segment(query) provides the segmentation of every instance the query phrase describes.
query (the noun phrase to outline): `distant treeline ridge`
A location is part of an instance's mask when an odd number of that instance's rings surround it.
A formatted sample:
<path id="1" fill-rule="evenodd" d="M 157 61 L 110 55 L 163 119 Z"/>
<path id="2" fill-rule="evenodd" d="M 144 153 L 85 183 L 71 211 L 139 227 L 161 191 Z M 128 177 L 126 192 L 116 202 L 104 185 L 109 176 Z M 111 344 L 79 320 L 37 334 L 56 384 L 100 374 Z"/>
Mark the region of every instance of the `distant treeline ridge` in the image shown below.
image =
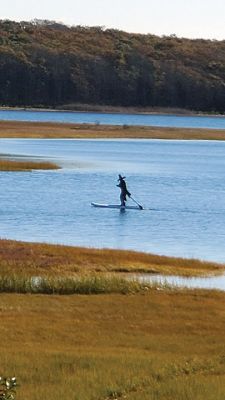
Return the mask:
<path id="1" fill-rule="evenodd" d="M 79 26 L 71 27 L 52 21 L 17 22 L 6 20 L 0 20 L 0 106 L 31 106 L 56 107 L 62 105 L 81 103 L 85 104 L 133 107 L 164 107 L 181 108 L 199 111 L 224 113 L 225 107 L 225 41 L 207 40 L 198 39 L 194 40 L 179 38 L 173 35 L 168 37 L 159 37 L 154 35 L 133 34 L 113 29 L 105 29 L 101 27 L 87 27 Z"/>

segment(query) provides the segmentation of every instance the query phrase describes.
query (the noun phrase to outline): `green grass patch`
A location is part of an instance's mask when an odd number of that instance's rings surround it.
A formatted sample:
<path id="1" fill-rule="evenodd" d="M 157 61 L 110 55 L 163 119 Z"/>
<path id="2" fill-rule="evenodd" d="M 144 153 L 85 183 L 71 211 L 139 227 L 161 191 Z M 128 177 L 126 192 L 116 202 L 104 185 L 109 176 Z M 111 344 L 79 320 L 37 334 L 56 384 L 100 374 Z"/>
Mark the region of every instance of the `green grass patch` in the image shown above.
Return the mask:
<path id="1" fill-rule="evenodd" d="M 61 277 L 53 278 L 55 277 L 32 277 L 28 276 L 11 274 L 12 275 L 0 275 L 0 293 L 10 293 L 49 294 L 69 295 L 76 294 L 93 294 L 120 293 L 122 294 L 137 293 L 141 291 L 145 291 L 151 288 L 160 287 L 167 287 L 166 285 L 158 284 L 149 284 L 141 283 L 135 280 L 129 280 L 116 276 L 100 276 L 96 275 L 86 276 L 79 276 L 75 278 Z"/>

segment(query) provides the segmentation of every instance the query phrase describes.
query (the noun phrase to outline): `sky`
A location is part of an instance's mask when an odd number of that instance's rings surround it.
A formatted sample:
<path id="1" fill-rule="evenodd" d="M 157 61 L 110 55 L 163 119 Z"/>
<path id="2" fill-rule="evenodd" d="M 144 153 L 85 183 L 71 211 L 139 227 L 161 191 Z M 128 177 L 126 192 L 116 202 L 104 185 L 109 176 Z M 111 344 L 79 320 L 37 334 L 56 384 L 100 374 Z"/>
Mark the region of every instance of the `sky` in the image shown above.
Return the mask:
<path id="1" fill-rule="evenodd" d="M 159 35 L 171 35 L 175 34 L 179 37 L 194 38 L 204 38 L 221 40 L 225 40 L 225 0 L 119 0 L 11 0 L 0 0 L 1 5 L 0 12 L 0 19 L 8 19 L 18 21 L 29 21 L 35 18 L 53 20 L 70 25 L 97 26 L 103 26 L 106 28 L 114 28 L 135 33 L 147 33 Z"/>

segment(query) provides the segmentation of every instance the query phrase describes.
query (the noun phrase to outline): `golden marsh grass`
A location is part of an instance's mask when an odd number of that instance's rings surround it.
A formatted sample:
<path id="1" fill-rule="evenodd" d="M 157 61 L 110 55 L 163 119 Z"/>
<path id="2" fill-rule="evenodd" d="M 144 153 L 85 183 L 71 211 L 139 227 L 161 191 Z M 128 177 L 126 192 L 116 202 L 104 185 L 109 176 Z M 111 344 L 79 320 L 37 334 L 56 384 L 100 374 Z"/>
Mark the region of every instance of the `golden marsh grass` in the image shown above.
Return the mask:
<path id="1" fill-rule="evenodd" d="M 15 375 L 19 384 L 17 399 L 78 400 L 104 400 L 108 399 L 153 400 L 224 400 L 225 392 L 225 348 L 224 344 L 225 326 L 225 293 L 209 291 L 164 291 L 151 290 L 146 292 L 132 295 L 122 295 L 56 296 L 5 294 L 0 295 L 0 323 L 1 355 L 0 372 L 10 376 Z"/>
<path id="2" fill-rule="evenodd" d="M 86 248 L 38 243 L 31 243 L 0 239 L 0 274 L 23 274 L 31 276 L 65 276 L 69 277 L 94 273 L 127 273 L 138 272 L 157 273 L 171 275 L 194 276 L 223 273 L 225 266 L 211 262 L 205 262 L 193 259 L 187 259 L 162 256 L 151 254 L 132 251 Z"/>
<path id="3" fill-rule="evenodd" d="M 46 162 L 26 161 L 18 161 L 6 159 L 0 159 L 0 171 L 25 171 L 40 170 L 44 170 L 59 169 L 60 167 L 55 164 L 56 163 Z"/>
<path id="4" fill-rule="evenodd" d="M 210 140 L 225 140 L 225 130 L 209 129 L 177 128 L 172 128 L 140 126 L 115 126 L 91 124 L 74 124 L 62 123 L 32 122 L 10 121 L 0 121 L 0 138 L 116 138 L 161 139 Z"/>

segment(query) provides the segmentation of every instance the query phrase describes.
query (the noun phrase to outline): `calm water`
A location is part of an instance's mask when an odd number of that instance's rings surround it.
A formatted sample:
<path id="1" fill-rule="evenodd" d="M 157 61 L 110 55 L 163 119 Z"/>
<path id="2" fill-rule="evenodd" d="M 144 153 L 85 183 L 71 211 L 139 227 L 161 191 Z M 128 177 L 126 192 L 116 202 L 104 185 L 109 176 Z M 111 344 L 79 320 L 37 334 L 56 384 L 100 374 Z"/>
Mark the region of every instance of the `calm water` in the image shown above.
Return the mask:
<path id="1" fill-rule="evenodd" d="M 177 276 L 167 276 L 157 275 L 143 274 L 141 275 L 134 275 L 130 278 L 137 280 L 141 282 L 152 283 L 154 282 L 160 284 L 165 284 L 172 285 L 178 287 L 183 287 L 191 289 L 215 289 L 225 291 L 225 275 L 220 276 L 202 277 L 197 277 L 192 278 Z"/>
<path id="2" fill-rule="evenodd" d="M 5 110 L 0 110 L 0 120 L 9 120 L 32 121 L 47 122 L 78 123 L 90 123 L 97 124 L 95 123 L 114 125 L 130 125 L 172 127 L 181 127 L 217 129 L 225 129 L 225 117 L 213 116 L 212 117 L 206 116 L 187 116 L 165 115 L 129 114 L 92 113 L 76 112 L 39 111 Z"/>
<path id="3" fill-rule="evenodd" d="M 117 248 L 138 250 L 160 254 L 197 258 L 225 262 L 225 142 L 146 140 L 68 140 L 0 139 L 0 154 L 11 154 L 15 157 L 25 157 L 50 159 L 60 164 L 63 168 L 57 171 L 15 172 L 0 172 L 0 208 L 1 212 L 0 237 L 20 240 L 59 243 L 84 246 Z M 143 211 L 128 210 L 122 214 L 119 210 L 107 209 L 96 209 L 90 206 L 91 201 L 110 203 L 119 203 L 119 190 L 116 186 L 118 173 L 126 174 L 128 187 L 134 198 L 147 209 Z"/>

